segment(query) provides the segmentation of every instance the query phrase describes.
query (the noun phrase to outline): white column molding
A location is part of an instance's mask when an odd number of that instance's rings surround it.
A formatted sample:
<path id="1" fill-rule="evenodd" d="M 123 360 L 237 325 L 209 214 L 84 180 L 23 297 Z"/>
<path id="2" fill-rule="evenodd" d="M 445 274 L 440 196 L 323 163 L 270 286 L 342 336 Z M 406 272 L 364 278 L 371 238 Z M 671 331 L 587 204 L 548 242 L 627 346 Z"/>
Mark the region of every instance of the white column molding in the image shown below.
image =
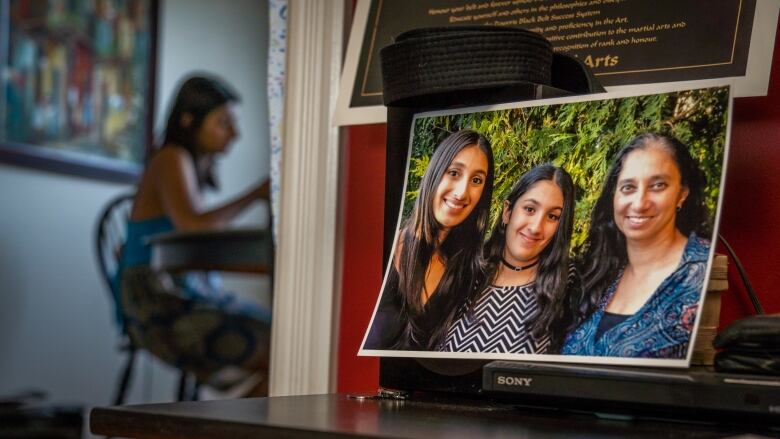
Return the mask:
<path id="1" fill-rule="evenodd" d="M 335 271 L 340 265 L 335 257 L 337 248 L 338 167 L 339 157 L 338 129 L 332 126 L 331 118 L 334 111 L 340 70 L 344 8 L 344 0 L 289 0 L 288 12 L 285 104 L 281 174 L 279 226 L 275 271 L 270 379 L 270 396 L 324 393 L 332 391 L 331 374 L 333 311 L 336 294 Z"/>

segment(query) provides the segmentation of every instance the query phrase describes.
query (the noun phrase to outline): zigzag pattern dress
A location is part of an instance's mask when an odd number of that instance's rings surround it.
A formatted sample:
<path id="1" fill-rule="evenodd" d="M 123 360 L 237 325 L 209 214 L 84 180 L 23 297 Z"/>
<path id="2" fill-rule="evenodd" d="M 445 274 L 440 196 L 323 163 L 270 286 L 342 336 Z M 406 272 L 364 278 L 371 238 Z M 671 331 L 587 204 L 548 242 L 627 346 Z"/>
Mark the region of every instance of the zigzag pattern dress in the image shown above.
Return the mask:
<path id="1" fill-rule="evenodd" d="M 468 304 L 461 309 L 458 318 L 450 327 L 444 343 L 441 347 L 441 351 L 493 353 L 518 353 L 529 354 L 546 352 L 551 342 L 549 333 L 538 339 L 530 333 L 527 322 L 531 322 L 538 312 L 538 303 L 533 282 L 522 286 L 488 286 L 477 299 L 471 313 Z"/>

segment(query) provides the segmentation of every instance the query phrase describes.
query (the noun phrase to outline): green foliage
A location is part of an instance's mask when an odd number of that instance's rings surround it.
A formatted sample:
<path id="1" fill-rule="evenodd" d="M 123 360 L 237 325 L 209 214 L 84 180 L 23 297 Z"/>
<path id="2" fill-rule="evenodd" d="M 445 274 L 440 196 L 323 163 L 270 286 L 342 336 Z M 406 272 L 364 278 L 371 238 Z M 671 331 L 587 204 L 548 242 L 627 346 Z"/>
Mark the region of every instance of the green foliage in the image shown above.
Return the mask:
<path id="1" fill-rule="evenodd" d="M 591 209 L 597 198 L 614 154 L 633 137 L 644 132 L 656 132 L 673 135 L 689 147 L 694 158 L 698 160 L 707 180 L 705 195 L 712 225 L 719 191 L 728 117 L 728 90 L 724 87 L 597 101 L 583 102 L 423 118 L 417 119 L 414 128 L 410 168 L 404 207 L 404 218 L 408 217 L 417 195 L 420 181 L 435 147 L 452 132 L 466 128 L 478 131 L 489 139 L 494 153 L 496 173 L 490 219 L 492 224 L 500 216 L 501 204 L 521 174 L 538 164 L 549 163 L 561 166 L 570 173 L 577 187 L 573 248 L 578 248 L 583 244 L 587 233 Z"/>

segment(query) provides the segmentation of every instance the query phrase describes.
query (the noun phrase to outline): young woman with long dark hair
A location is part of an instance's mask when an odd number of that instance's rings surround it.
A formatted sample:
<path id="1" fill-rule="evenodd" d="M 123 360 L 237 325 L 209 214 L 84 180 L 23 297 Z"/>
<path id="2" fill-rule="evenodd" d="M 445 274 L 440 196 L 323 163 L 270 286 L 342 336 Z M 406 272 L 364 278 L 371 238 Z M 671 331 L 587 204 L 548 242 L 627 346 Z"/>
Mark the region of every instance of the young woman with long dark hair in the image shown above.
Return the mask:
<path id="1" fill-rule="evenodd" d="M 217 157 L 225 152 L 238 134 L 232 107 L 240 98 L 227 84 L 213 77 L 193 76 L 181 84 L 168 117 L 162 145 L 148 160 L 134 199 L 118 275 L 121 307 L 128 333 L 136 346 L 147 349 L 165 362 L 195 374 L 200 383 L 213 383 L 217 373 L 230 366 L 266 376 L 268 362 L 270 311 L 221 290 L 210 273 L 198 272 L 175 274 L 150 269 L 151 251 L 148 241 L 149 236 L 176 230 L 209 230 L 223 228 L 254 202 L 268 197 L 268 182 L 259 184 L 234 200 L 213 209 L 204 208 L 201 195 L 206 188 L 215 187 L 214 163 Z M 255 395 L 265 394 L 266 377 L 262 376 Z"/>
<path id="2" fill-rule="evenodd" d="M 461 130 L 450 135 L 442 141 L 432 156 L 420 184 L 418 197 L 409 218 L 399 232 L 389 275 L 368 337 L 364 346 L 370 349 L 433 350 L 442 342 L 458 305 L 474 286 L 480 271 L 480 253 L 488 216 L 493 187 L 494 169 L 492 150 L 486 138 L 479 133 L 469 130 Z"/>
<path id="3" fill-rule="evenodd" d="M 572 296 L 577 303 L 576 274 L 569 262 L 570 244 L 573 226 L 575 189 L 570 175 L 562 168 L 546 164 L 534 167 L 521 176 L 503 203 L 502 216 L 497 220 L 485 249 L 486 269 L 485 280 L 479 289 L 480 293 L 466 302 L 460 311 L 458 317 L 450 327 L 442 350 L 460 352 L 478 352 L 540 354 L 557 352 L 573 321 L 570 305 Z"/>

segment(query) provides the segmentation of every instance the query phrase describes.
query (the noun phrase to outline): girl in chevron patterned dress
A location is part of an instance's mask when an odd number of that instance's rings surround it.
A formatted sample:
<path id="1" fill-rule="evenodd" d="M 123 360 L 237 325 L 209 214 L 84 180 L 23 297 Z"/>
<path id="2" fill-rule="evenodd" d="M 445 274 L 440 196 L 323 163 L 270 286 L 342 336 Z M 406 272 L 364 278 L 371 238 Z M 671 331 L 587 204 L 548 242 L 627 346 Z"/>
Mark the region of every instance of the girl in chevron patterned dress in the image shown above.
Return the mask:
<path id="1" fill-rule="evenodd" d="M 569 264 L 569 247 L 572 234 L 575 190 L 570 175 L 561 168 L 546 164 L 533 168 L 521 176 L 504 202 L 502 215 L 498 220 L 485 247 L 486 281 L 480 293 L 462 306 L 457 318 L 449 328 L 447 336 L 440 351 L 534 354 L 557 352 L 563 338 L 573 325 L 573 315 L 569 304 L 577 303 L 576 274 Z"/>
<path id="2" fill-rule="evenodd" d="M 476 131 L 462 130 L 450 135 L 442 141 L 433 154 L 420 183 L 418 196 L 409 218 L 398 233 L 396 246 L 387 279 L 364 346 L 364 349 L 434 350 L 442 341 L 460 303 L 464 301 L 477 281 L 481 270 L 480 254 L 492 196 L 494 169 L 492 150 L 487 139 Z"/>

